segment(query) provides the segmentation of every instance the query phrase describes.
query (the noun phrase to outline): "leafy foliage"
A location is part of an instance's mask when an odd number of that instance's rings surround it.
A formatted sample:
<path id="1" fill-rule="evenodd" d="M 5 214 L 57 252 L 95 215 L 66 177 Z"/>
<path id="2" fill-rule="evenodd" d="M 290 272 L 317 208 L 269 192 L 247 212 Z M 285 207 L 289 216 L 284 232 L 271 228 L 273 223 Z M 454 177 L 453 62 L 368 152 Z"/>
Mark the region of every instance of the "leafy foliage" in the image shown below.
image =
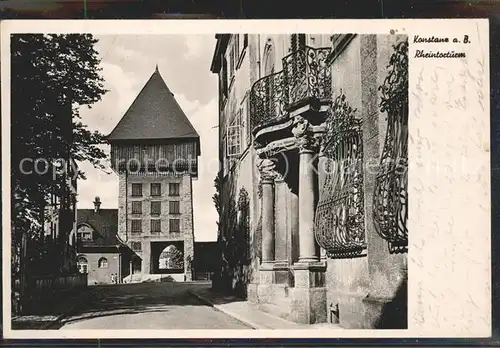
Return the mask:
<path id="1" fill-rule="evenodd" d="M 251 259 L 250 238 L 250 218 L 249 195 L 245 188 L 241 188 L 238 195 L 238 200 L 236 201 L 233 194 L 229 194 L 226 198 L 223 194 L 222 176 L 220 172 L 214 181 L 216 192 L 213 197 L 214 203 L 219 214 L 218 231 L 219 265 L 214 278 L 214 286 L 235 292 L 238 296 L 246 297 L 246 285 L 249 281 L 250 263 Z M 226 192 L 232 193 L 232 189 Z M 222 200 L 223 195 L 226 199 Z"/>
<path id="2" fill-rule="evenodd" d="M 79 106 L 89 107 L 100 100 L 105 93 L 98 54 L 94 47 L 97 40 L 88 34 L 18 34 L 11 37 L 11 153 L 13 255 L 18 254 L 22 234 L 27 234 L 29 241 L 35 243 L 40 237 L 43 214 L 46 198 L 50 193 L 58 195 L 65 190 L 65 182 L 53 174 L 52 170 L 56 160 L 70 157 L 77 161 L 88 161 L 98 168 L 104 168 L 103 161 L 107 155 L 98 147 L 103 141 L 103 134 L 91 131 L 81 120 L 79 113 Z M 46 175 L 25 172 L 35 168 L 26 159 L 33 161 L 42 158 L 48 170 Z M 79 177 L 84 179 L 84 174 L 78 170 Z"/>

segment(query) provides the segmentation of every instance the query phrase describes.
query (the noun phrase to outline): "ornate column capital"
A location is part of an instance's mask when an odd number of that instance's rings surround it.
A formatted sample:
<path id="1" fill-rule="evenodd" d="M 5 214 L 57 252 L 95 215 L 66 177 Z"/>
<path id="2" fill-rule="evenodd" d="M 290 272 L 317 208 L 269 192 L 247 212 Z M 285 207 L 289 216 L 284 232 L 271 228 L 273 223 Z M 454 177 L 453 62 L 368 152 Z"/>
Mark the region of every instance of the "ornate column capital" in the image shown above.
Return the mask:
<path id="1" fill-rule="evenodd" d="M 278 177 L 278 173 L 276 170 L 276 164 L 277 160 L 272 158 L 258 158 L 256 164 L 260 174 L 260 179 L 262 183 L 273 183 L 276 178 Z"/>
<path id="2" fill-rule="evenodd" d="M 319 145 L 319 137 L 315 136 L 311 126 L 309 122 L 303 117 L 299 115 L 294 118 L 292 133 L 296 139 L 296 143 L 300 153 L 307 152 L 317 152 Z"/>

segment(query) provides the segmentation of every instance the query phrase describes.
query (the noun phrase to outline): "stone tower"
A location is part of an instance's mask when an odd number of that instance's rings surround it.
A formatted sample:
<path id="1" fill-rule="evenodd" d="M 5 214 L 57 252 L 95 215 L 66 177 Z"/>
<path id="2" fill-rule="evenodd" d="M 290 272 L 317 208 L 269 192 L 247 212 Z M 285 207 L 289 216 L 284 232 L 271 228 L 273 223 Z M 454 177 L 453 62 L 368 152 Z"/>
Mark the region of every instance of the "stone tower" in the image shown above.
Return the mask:
<path id="1" fill-rule="evenodd" d="M 111 146 L 111 164 L 113 169 L 119 176 L 118 237 L 136 253 L 130 265 L 131 274 L 142 274 L 142 278 L 151 274 L 167 274 L 178 280 L 192 281 L 191 265 L 194 257 L 193 203 L 192 198 L 192 178 L 196 179 L 198 174 L 198 157 L 200 153 L 200 142 L 198 134 L 175 99 L 157 68 L 125 114 L 107 138 Z"/>

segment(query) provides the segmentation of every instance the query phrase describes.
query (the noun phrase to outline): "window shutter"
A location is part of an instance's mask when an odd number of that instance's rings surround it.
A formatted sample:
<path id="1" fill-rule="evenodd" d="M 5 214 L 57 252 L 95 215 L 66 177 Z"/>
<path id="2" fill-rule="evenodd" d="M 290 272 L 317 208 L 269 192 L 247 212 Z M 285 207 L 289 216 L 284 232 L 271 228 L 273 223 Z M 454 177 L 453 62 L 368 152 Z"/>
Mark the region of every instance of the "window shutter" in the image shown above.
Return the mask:
<path id="1" fill-rule="evenodd" d="M 142 214 L 142 202 L 140 201 L 133 201 L 132 204 L 132 214 Z"/>
<path id="2" fill-rule="evenodd" d="M 137 197 L 141 197 L 142 195 L 142 184 L 138 183 L 133 183 L 132 186 L 132 196 Z"/>
<path id="3" fill-rule="evenodd" d="M 151 204 L 151 215 L 160 215 L 161 213 L 161 202 L 157 201 L 152 201 Z"/>
<path id="4" fill-rule="evenodd" d="M 152 219 L 151 222 L 151 232 L 153 233 L 157 233 L 161 232 L 161 220 L 159 219 Z"/>
<path id="5" fill-rule="evenodd" d="M 131 232 L 134 233 L 141 233 L 142 231 L 142 220 L 140 219 L 135 219 L 131 220 Z"/>
<path id="6" fill-rule="evenodd" d="M 249 93 L 247 93 L 246 100 L 246 109 L 245 118 L 246 140 L 246 144 L 249 144 L 251 140 L 251 131 L 252 133 L 250 118 L 251 120 L 250 107 L 250 97 Z"/>
<path id="7" fill-rule="evenodd" d="M 223 61 L 222 68 L 222 72 L 223 78 L 222 76 L 223 82 L 223 93 L 226 98 L 228 97 L 228 67 L 227 60 L 224 56 L 222 60 Z"/>

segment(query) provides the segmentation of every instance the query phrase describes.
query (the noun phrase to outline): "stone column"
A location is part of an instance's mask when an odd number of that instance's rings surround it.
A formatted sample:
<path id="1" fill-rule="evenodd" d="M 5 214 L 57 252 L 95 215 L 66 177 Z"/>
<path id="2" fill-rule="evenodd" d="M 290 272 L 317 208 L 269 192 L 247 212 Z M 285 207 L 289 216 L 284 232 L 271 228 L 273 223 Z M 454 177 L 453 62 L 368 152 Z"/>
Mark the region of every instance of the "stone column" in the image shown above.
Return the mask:
<path id="1" fill-rule="evenodd" d="M 316 177 L 313 160 L 317 149 L 317 141 L 308 130 L 309 124 L 303 117 L 299 116 L 294 120 L 296 125 L 293 132 L 297 140 L 297 144 L 299 151 L 299 207 L 300 205 L 298 220 L 299 218 L 299 262 L 306 263 L 317 262 L 318 258 L 314 233 L 315 197 L 315 191 L 316 187 L 315 183 Z"/>
<path id="2" fill-rule="evenodd" d="M 289 236 L 289 224 L 288 220 L 290 208 L 289 201 L 289 189 L 283 178 L 280 176 L 275 179 L 275 265 L 279 265 L 286 268 L 289 264 L 289 249 L 287 243 Z"/>
<path id="3" fill-rule="evenodd" d="M 318 141 L 314 137 L 308 122 L 301 116 L 297 116 L 294 121 L 295 125 L 293 132 L 297 140 L 297 146 L 299 150 L 299 188 L 298 199 L 299 211 L 298 218 L 299 240 L 299 261 L 293 265 L 294 275 L 294 287 L 290 289 L 291 304 L 292 304 L 290 319 L 296 322 L 311 324 L 315 323 L 326 322 L 326 299 L 325 276 L 325 265 L 319 262 L 319 255 L 314 234 L 315 196 L 317 179 L 313 161 L 317 148 Z"/>
<path id="4" fill-rule="evenodd" d="M 258 301 L 261 303 L 274 303 L 274 289 L 273 285 L 274 275 L 273 268 L 274 270 L 275 252 L 274 246 L 275 242 L 275 226 L 274 205 L 275 201 L 274 186 L 274 180 L 276 176 L 275 167 L 275 161 L 268 159 L 258 159 L 257 166 L 259 170 L 262 189 L 262 255 L 259 276 L 259 284 L 257 289 Z"/>
<path id="5" fill-rule="evenodd" d="M 275 219 L 274 212 L 275 214 L 274 204 L 275 200 L 274 189 L 274 180 L 276 176 L 275 167 L 275 161 L 268 159 L 262 159 L 257 163 L 260 173 L 262 188 L 262 264 L 265 269 L 269 265 L 270 267 L 274 263 L 275 253 L 274 245 L 275 241 Z"/>

